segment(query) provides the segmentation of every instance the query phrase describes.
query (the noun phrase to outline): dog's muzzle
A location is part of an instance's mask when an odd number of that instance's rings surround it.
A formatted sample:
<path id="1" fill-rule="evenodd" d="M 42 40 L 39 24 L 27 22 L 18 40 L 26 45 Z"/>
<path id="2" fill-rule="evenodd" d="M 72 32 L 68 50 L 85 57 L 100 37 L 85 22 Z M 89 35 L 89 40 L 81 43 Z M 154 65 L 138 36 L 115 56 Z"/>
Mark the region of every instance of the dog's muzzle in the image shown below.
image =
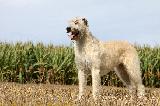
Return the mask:
<path id="1" fill-rule="evenodd" d="M 66 32 L 70 34 L 68 35 L 71 39 L 72 40 L 78 40 L 79 36 L 78 37 L 79 33 L 78 29 L 73 28 L 73 30 L 71 27 L 67 27 L 66 30 L 68 31 Z"/>

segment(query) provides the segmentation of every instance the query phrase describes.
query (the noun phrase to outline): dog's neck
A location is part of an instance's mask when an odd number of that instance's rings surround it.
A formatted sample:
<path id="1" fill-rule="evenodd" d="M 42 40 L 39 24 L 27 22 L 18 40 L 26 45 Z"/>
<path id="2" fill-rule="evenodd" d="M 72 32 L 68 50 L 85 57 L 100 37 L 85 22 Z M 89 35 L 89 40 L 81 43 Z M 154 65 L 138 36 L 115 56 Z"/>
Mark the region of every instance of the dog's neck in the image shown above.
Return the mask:
<path id="1" fill-rule="evenodd" d="M 99 44 L 96 42 L 99 42 L 99 40 L 93 36 L 91 32 L 87 31 L 86 33 L 82 33 L 81 38 L 80 36 L 79 40 L 75 41 L 75 44 L 74 44 L 76 51 L 77 49 L 80 53 L 83 49 L 83 48 L 87 47 L 87 48 L 91 47 L 91 45 L 95 44 Z"/>

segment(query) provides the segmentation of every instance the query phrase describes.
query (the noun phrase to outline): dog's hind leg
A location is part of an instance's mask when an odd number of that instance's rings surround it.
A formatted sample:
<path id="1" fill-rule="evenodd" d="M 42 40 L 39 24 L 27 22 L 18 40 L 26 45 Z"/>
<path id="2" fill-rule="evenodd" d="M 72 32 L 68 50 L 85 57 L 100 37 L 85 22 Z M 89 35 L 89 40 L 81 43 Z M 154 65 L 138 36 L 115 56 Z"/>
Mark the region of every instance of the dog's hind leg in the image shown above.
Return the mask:
<path id="1" fill-rule="evenodd" d="M 136 94 L 136 87 L 133 81 L 131 80 L 126 68 L 122 62 L 121 64 L 120 64 L 114 69 L 117 75 L 126 87 L 129 88 L 130 93 L 134 95 Z"/>
<path id="2" fill-rule="evenodd" d="M 129 72 L 130 79 L 133 83 L 134 82 L 135 85 L 137 90 L 137 95 L 139 98 L 143 97 L 145 93 L 145 89 L 143 84 L 142 83 L 141 73 L 140 68 L 140 64 L 138 58 L 134 58 L 130 60 L 132 62 L 128 62 L 126 65 L 127 69 L 128 74 Z"/>
<path id="3" fill-rule="evenodd" d="M 137 96 L 140 97 L 144 96 L 145 89 L 142 83 L 141 75 L 140 66 L 140 62 L 138 58 L 138 55 L 136 53 L 132 52 L 126 52 L 121 59 L 122 61 L 122 63 L 118 65 L 119 70 L 122 70 L 123 71 L 121 75 L 121 77 L 125 77 L 121 79 L 123 80 L 124 78 L 124 80 L 129 87 L 129 88 L 133 89 L 131 88 L 136 88 L 137 92 Z M 123 75 L 128 75 L 127 77 Z M 128 80 L 129 82 L 129 83 L 127 82 Z M 125 73 L 127 74 L 124 74 Z"/>

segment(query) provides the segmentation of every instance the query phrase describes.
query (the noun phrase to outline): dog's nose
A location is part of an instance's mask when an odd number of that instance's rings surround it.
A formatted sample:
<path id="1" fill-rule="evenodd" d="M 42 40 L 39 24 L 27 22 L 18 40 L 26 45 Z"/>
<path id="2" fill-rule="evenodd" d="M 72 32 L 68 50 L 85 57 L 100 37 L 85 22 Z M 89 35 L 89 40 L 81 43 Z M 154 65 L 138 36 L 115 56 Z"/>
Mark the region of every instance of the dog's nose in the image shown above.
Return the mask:
<path id="1" fill-rule="evenodd" d="M 71 32 L 71 27 L 67 27 L 67 29 L 66 27 L 67 33 Z"/>

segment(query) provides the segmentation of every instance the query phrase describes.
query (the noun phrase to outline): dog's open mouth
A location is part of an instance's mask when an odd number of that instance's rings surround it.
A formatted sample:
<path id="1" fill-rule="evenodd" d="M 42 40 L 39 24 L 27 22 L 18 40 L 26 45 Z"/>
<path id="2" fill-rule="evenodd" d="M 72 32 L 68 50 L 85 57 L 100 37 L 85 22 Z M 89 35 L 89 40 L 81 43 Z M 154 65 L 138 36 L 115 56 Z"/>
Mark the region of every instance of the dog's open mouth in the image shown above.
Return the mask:
<path id="1" fill-rule="evenodd" d="M 69 36 L 71 40 L 78 40 L 79 36 L 79 31 L 76 29 L 75 28 L 71 29 L 71 27 L 68 27 L 66 28 L 67 32 L 68 34 L 69 32 L 68 36 Z"/>

